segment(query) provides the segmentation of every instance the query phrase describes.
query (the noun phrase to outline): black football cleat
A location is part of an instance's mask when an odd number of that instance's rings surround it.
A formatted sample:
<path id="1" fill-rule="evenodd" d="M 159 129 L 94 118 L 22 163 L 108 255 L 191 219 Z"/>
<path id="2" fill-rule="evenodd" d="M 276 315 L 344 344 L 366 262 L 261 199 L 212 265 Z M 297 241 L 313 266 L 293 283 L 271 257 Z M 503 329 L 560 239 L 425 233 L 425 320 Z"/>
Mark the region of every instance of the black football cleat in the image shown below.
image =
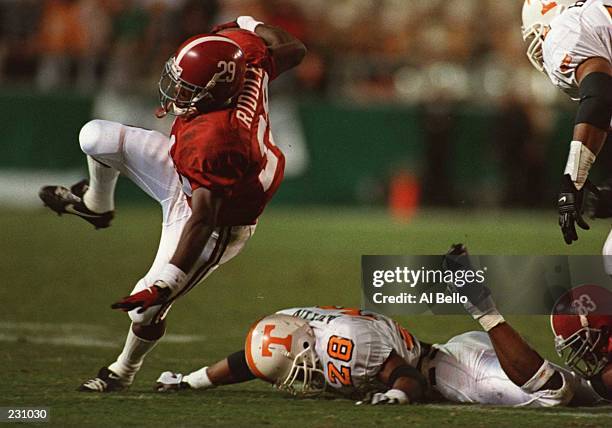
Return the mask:
<path id="1" fill-rule="evenodd" d="M 60 186 L 45 186 L 40 189 L 39 196 L 44 204 L 59 215 L 66 214 L 71 214 L 80 217 L 89 223 L 93 225 L 96 229 L 100 229 L 109 227 L 114 216 L 114 211 L 109 211 L 102 213 L 97 213 L 90 210 L 86 207 L 82 199 L 83 196 L 88 187 L 88 180 L 83 180 L 73 185 L 70 189 Z"/>
<path id="2" fill-rule="evenodd" d="M 126 389 L 127 385 L 123 382 L 122 382 L 120 377 L 106 367 L 104 367 L 99 370 L 97 377 L 87 380 L 77 388 L 77 391 L 82 392 L 96 392 L 100 393 L 107 392 L 117 392 Z"/>

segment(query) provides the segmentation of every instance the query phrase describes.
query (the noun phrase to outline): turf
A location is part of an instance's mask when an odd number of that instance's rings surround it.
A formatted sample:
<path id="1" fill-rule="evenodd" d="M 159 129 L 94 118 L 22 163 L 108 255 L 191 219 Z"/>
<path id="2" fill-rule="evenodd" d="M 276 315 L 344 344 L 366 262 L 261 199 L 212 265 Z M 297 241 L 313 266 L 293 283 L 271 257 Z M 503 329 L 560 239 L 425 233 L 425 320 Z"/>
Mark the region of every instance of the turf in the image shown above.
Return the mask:
<path id="1" fill-rule="evenodd" d="M 0 318 L 0 360 L 2 364 L 0 406 L 50 406 L 52 426 L 289 426 L 442 426 L 516 426 L 520 424 L 547 426 L 609 426 L 612 421 L 610 408 L 537 410 L 445 405 L 425 405 L 391 408 L 356 407 L 348 400 L 299 400 L 276 393 L 267 384 L 256 382 L 204 392 L 164 395 L 152 393 L 151 386 L 159 372 L 166 369 L 188 371 L 209 363 L 241 347 L 246 329 L 255 318 L 283 307 L 328 304 L 351 306 L 360 304 L 359 267 L 361 254 L 439 254 L 452 242 L 466 242 L 475 254 L 598 254 L 610 226 L 600 220 L 571 248 L 563 244 L 553 213 L 518 213 L 422 212 L 409 223 L 392 221 L 383 211 L 276 208 L 265 214 L 254 237 L 240 256 L 223 267 L 187 297 L 176 304 L 169 316 L 168 336 L 148 358 L 133 387 L 126 393 L 102 395 L 78 394 L 73 388 L 115 357 L 128 325 L 125 315 L 109 310 L 109 303 L 128 293 L 149 265 L 157 246 L 160 216 L 154 205 L 121 209 L 112 228 L 98 232 L 77 218 L 58 218 L 45 211 L 0 211 L 0 300 L 4 306 Z M 456 333 L 477 328 L 467 316 L 422 316 L 400 319 L 416 335 L 427 341 L 443 341 Z M 552 340 L 545 317 L 515 317 L 510 320 L 546 357 L 553 358 Z"/>

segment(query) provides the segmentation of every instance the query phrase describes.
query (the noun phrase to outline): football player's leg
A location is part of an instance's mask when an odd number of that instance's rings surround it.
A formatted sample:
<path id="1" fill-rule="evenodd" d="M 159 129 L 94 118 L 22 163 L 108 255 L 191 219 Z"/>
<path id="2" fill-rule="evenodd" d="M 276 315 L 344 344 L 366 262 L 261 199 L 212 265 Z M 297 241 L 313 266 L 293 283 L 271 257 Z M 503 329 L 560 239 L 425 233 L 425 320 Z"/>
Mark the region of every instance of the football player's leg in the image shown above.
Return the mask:
<path id="1" fill-rule="evenodd" d="M 233 226 L 219 227 L 215 229 L 193 268 L 187 274 L 187 280 L 181 289 L 164 305 L 152 307 L 140 314 L 135 310 L 129 312 L 130 316 L 134 322 L 155 322 L 164 318 L 174 301 L 185 295 L 206 278 L 220 266 L 238 255 L 254 232 L 255 226 Z M 134 290 L 134 293 L 153 284 L 162 268 L 167 264 L 174 253 L 180 237 L 180 232 L 176 234 L 171 234 L 172 238 L 165 240 L 162 232 L 162 243 L 155 261 L 149 272 L 139 282 Z M 183 222 L 188 219 L 184 218 L 180 223 L 181 231 Z M 172 251 L 166 250 L 172 247 Z"/>
<path id="2" fill-rule="evenodd" d="M 196 264 L 189 274 L 185 287 L 166 304 L 154 306 L 141 313 L 137 309 L 129 312 L 132 323 L 122 352 L 114 363 L 109 366 L 110 370 L 118 375 L 126 385 L 131 384 L 145 357 L 154 347 L 165 331 L 165 318 L 174 301 L 185 294 L 214 271 L 219 265 L 229 260 L 239 253 L 254 231 L 255 226 L 219 227 L 210 238 Z M 139 292 L 153 284 L 162 268 L 168 263 L 174 252 L 178 243 L 183 226 L 189 217 L 189 209 L 183 194 L 179 192 L 167 204 L 163 204 L 165 214 L 159 248 L 153 264 L 147 274 L 137 283 L 132 294 Z"/>
<path id="3" fill-rule="evenodd" d="M 136 374 L 142 365 L 145 357 L 154 347 L 165 332 L 165 320 L 161 317 L 157 316 L 162 308 L 159 304 L 139 314 L 137 309 L 128 313 L 132 322 L 129 329 L 123 350 L 114 362 L 107 368 L 119 377 L 124 385 L 131 384 Z M 177 191 L 170 203 L 162 203 L 164 215 L 160 244 L 154 261 L 148 273 L 139 280 L 132 292 L 134 294 L 152 285 L 156 279 L 156 275 L 170 259 L 179 240 L 182 228 L 189 217 L 190 210 L 182 194 Z"/>
<path id="4" fill-rule="evenodd" d="M 175 196 L 179 181 L 168 153 L 170 146 L 170 139 L 160 132 L 125 125 L 115 122 L 100 120 L 92 120 L 83 127 L 80 134 L 80 143 L 82 151 L 88 156 L 88 163 L 90 167 L 91 180 L 90 187 L 84 197 L 87 204 L 91 204 L 102 209 L 112 205 L 112 199 L 116 182 L 116 170 L 129 178 L 151 197 L 160 203 L 165 200 Z"/>
<path id="5" fill-rule="evenodd" d="M 436 389 L 447 399 L 454 402 L 521 406 L 531 405 L 538 406 L 552 406 L 567 403 L 571 397 L 571 392 L 566 382 L 559 390 L 543 390 L 532 393 L 526 391 L 512 382 L 508 377 L 501 366 L 488 336 L 483 332 L 470 332 L 452 338 L 448 343 L 439 346 L 439 351 L 434 357 L 430 367 L 434 369 L 433 375 Z"/>
<path id="6" fill-rule="evenodd" d="M 92 120 L 83 126 L 79 135 L 79 142 L 82 150 L 87 156 L 90 178 L 73 185 L 70 189 L 60 186 L 44 186 L 39 194 L 44 203 L 60 215 L 66 213 L 79 216 L 98 228 L 108 227 L 113 217 L 114 209 L 114 192 L 119 172 L 132 180 L 144 191 L 161 204 L 173 195 L 179 182 L 168 153 L 170 142 L 166 136 L 158 132 L 124 125 L 120 123 L 102 120 Z"/>
<path id="7" fill-rule="evenodd" d="M 121 124 L 113 122 L 100 120 L 93 120 L 82 126 L 79 136 L 79 141 L 82 151 L 86 154 L 89 172 L 89 186 L 83 197 L 83 201 L 90 210 L 101 213 L 114 210 L 114 191 L 119 174 L 119 170 L 109 165 L 112 157 L 118 162 L 120 159 L 121 141 L 123 133 Z"/>

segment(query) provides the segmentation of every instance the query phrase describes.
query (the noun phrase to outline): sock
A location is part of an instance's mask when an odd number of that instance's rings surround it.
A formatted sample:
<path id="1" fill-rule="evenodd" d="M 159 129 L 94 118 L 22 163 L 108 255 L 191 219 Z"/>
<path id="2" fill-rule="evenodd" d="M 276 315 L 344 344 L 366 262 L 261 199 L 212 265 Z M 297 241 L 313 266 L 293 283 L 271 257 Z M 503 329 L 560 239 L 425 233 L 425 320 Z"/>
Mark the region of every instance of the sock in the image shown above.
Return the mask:
<path id="1" fill-rule="evenodd" d="M 215 386 L 210 380 L 207 374 L 208 367 L 204 367 L 187 375 L 183 377 L 183 381 L 189 384 L 192 388 L 197 389 L 205 389 L 214 388 Z"/>
<path id="2" fill-rule="evenodd" d="M 152 350 L 157 343 L 157 341 L 151 341 L 142 339 L 135 335 L 132 330 L 131 325 L 130 327 L 122 353 L 118 357 L 116 361 L 109 366 L 109 369 L 121 377 L 123 382 L 127 385 L 131 384 L 137 372 L 140 368 L 146 354 Z"/>
<path id="3" fill-rule="evenodd" d="M 94 212 L 101 213 L 114 210 L 114 192 L 119 174 L 117 170 L 106 166 L 87 155 L 88 168 L 90 177 L 88 190 L 85 193 L 83 200 L 88 209 Z"/>

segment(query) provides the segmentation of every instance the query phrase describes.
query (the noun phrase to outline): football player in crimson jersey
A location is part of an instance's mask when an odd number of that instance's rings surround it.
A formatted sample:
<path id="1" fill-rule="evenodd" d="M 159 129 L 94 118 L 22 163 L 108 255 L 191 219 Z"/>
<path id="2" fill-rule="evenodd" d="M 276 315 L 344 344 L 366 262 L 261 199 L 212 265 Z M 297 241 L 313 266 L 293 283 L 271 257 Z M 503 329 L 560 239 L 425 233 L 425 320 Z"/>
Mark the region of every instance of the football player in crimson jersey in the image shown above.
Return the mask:
<path id="1" fill-rule="evenodd" d="M 68 189 L 61 186 L 46 186 L 38 193 L 45 204 L 57 213 L 77 215 L 98 228 L 108 227 L 114 214 L 113 194 L 119 172 L 126 175 L 161 205 L 163 215 L 162 232 L 158 251 L 150 270 L 136 285 L 130 295 L 113 304 L 113 308 L 128 312 L 132 322 L 123 351 L 113 363 L 100 369 L 97 376 L 83 383 L 78 389 L 89 392 L 106 392 L 120 390 L 131 384 L 146 355 L 164 334 L 166 314 L 175 300 L 184 295 L 219 266 L 237 255 L 254 232 L 257 219 L 279 186 L 283 176 L 284 157 L 273 141 L 268 114 L 268 84 L 279 75 L 300 63 L 306 52 L 304 45 L 284 30 L 261 23 L 248 16 L 241 16 L 235 21 L 218 27 L 208 34 L 197 35 L 184 42 L 165 64 L 159 84 L 160 106 L 156 113 L 159 118 L 169 114 L 176 116 L 169 138 L 161 133 L 101 120 L 93 120 L 82 128 L 79 136 L 81 148 L 87 156 L 91 180 L 80 182 Z"/>
<path id="2" fill-rule="evenodd" d="M 570 244 L 578 239 L 576 224 L 583 229 L 590 229 L 582 217 L 583 209 L 584 189 L 590 189 L 596 195 L 600 194 L 587 178 L 590 169 L 606 140 L 612 117 L 612 0 L 588 0 L 584 1 L 566 0 L 525 0 L 522 12 L 523 38 L 528 44 L 527 56 L 535 68 L 547 75 L 553 84 L 579 103 L 568 160 L 561 181 L 561 188 L 558 199 L 559 223 L 566 243 Z M 607 209 L 595 209 L 595 215 L 602 217 L 612 216 L 610 192 L 607 188 L 607 197 L 599 202 Z M 612 231 L 603 248 L 603 254 L 612 256 Z M 608 273 L 612 275 L 612 257 L 607 257 L 605 262 Z"/>

